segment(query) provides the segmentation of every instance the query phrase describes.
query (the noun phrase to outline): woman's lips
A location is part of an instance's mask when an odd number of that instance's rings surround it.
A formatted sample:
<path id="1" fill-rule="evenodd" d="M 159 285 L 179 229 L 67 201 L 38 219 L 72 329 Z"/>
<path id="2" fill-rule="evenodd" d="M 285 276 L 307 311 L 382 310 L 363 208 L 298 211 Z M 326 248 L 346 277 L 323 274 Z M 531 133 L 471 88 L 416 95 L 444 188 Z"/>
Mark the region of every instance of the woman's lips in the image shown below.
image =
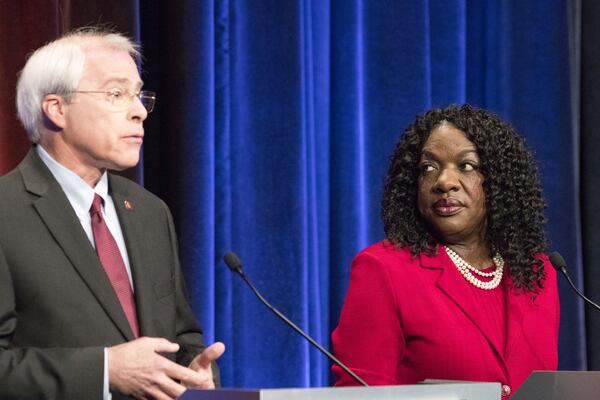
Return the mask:
<path id="1" fill-rule="evenodd" d="M 435 213 L 441 216 L 451 216 L 456 214 L 460 212 L 464 207 L 461 202 L 453 199 L 443 199 L 438 201 L 433 204 L 433 209 Z"/>

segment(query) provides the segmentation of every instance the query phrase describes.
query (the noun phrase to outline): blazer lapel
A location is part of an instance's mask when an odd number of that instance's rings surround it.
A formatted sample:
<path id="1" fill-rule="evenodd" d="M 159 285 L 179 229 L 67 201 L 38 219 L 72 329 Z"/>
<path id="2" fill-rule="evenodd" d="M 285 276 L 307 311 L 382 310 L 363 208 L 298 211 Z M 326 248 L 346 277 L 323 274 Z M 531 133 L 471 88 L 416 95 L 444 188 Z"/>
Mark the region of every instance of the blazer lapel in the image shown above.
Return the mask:
<path id="1" fill-rule="evenodd" d="M 477 318 L 481 311 L 476 300 L 471 294 L 471 290 L 464 290 L 464 286 L 455 279 L 454 272 L 455 266 L 440 245 L 437 256 L 433 257 L 429 257 L 422 253 L 420 256 L 421 266 L 427 268 L 435 268 L 441 270 L 440 276 L 437 282 L 438 288 L 455 303 L 458 307 L 472 322 L 476 329 L 478 329 L 493 349 L 503 366 L 505 373 L 507 373 L 507 368 L 504 357 L 504 349 L 500 349 L 492 339 L 491 329 L 494 329 L 487 325 L 482 325 L 479 321 L 483 318 Z"/>
<path id="2" fill-rule="evenodd" d="M 151 320 L 153 304 L 153 299 L 152 282 L 146 271 L 147 262 L 145 256 L 148 252 L 145 245 L 144 236 L 145 238 L 144 227 L 139 212 L 136 208 L 140 205 L 137 199 L 131 198 L 125 186 L 115 179 L 109 173 L 109 186 L 124 237 L 131 267 L 138 318 L 140 329 L 140 334 L 146 336 L 153 336 L 153 320 Z"/>
<path id="3" fill-rule="evenodd" d="M 34 207 L 52 235 L 85 283 L 125 338 L 129 340 L 133 339 L 133 334 L 117 297 L 104 270 L 75 213 L 63 191 L 50 172 L 32 149 L 20 167 L 25 186 L 29 192 L 40 197 L 32 203 Z"/>

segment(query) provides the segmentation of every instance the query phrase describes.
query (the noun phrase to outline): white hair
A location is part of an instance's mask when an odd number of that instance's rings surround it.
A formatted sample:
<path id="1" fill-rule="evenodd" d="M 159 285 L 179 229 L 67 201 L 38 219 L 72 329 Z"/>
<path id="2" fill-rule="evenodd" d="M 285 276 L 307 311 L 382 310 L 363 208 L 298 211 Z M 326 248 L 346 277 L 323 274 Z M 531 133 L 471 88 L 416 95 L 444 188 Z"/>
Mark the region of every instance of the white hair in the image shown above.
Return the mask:
<path id="1" fill-rule="evenodd" d="M 114 49 L 128 52 L 134 60 L 139 61 L 141 57 L 138 45 L 122 34 L 91 27 L 87 27 L 73 31 L 56 40 L 51 42 L 36 50 L 28 59 L 18 79 L 17 87 L 16 104 L 19 118 L 26 130 L 30 140 L 36 144 L 40 141 L 44 124 L 44 116 L 42 108 L 42 101 L 47 94 L 56 94 L 62 96 L 66 102 L 70 102 L 73 93 L 76 89 L 82 76 L 85 62 L 84 46 L 88 44 L 95 44 Z"/>

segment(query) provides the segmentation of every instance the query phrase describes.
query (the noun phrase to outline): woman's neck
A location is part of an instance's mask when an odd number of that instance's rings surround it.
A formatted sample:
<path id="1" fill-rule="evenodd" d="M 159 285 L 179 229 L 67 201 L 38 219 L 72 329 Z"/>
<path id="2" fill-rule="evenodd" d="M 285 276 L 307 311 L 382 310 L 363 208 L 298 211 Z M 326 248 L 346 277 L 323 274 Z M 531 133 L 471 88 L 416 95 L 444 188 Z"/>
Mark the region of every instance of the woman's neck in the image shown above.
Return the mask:
<path id="1" fill-rule="evenodd" d="M 472 266 L 478 269 L 484 269 L 489 267 L 493 264 L 492 257 L 489 247 L 484 243 L 481 242 L 477 243 L 467 243 L 463 244 L 459 243 L 451 244 L 445 244 L 461 257 L 461 258 Z"/>

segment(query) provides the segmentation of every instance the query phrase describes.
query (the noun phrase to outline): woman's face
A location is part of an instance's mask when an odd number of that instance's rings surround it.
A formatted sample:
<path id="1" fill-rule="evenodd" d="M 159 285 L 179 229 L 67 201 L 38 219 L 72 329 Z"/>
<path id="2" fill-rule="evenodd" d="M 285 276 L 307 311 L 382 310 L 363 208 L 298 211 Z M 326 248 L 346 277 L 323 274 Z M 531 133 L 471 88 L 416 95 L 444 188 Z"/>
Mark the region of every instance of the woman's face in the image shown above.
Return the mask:
<path id="1" fill-rule="evenodd" d="M 418 182 L 418 208 L 420 213 L 427 222 L 437 238 L 446 244 L 462 244 L 471 243 L 484 238 L 486 213 L 485 204 L 485 196 L 482 184 L 484 179 L 479 169 L 480 161 L 475 146 L 462 131 L 447 123 L 443 123 L 432 131 L 423 147 L 420 160 L 420 174 Z"/>

